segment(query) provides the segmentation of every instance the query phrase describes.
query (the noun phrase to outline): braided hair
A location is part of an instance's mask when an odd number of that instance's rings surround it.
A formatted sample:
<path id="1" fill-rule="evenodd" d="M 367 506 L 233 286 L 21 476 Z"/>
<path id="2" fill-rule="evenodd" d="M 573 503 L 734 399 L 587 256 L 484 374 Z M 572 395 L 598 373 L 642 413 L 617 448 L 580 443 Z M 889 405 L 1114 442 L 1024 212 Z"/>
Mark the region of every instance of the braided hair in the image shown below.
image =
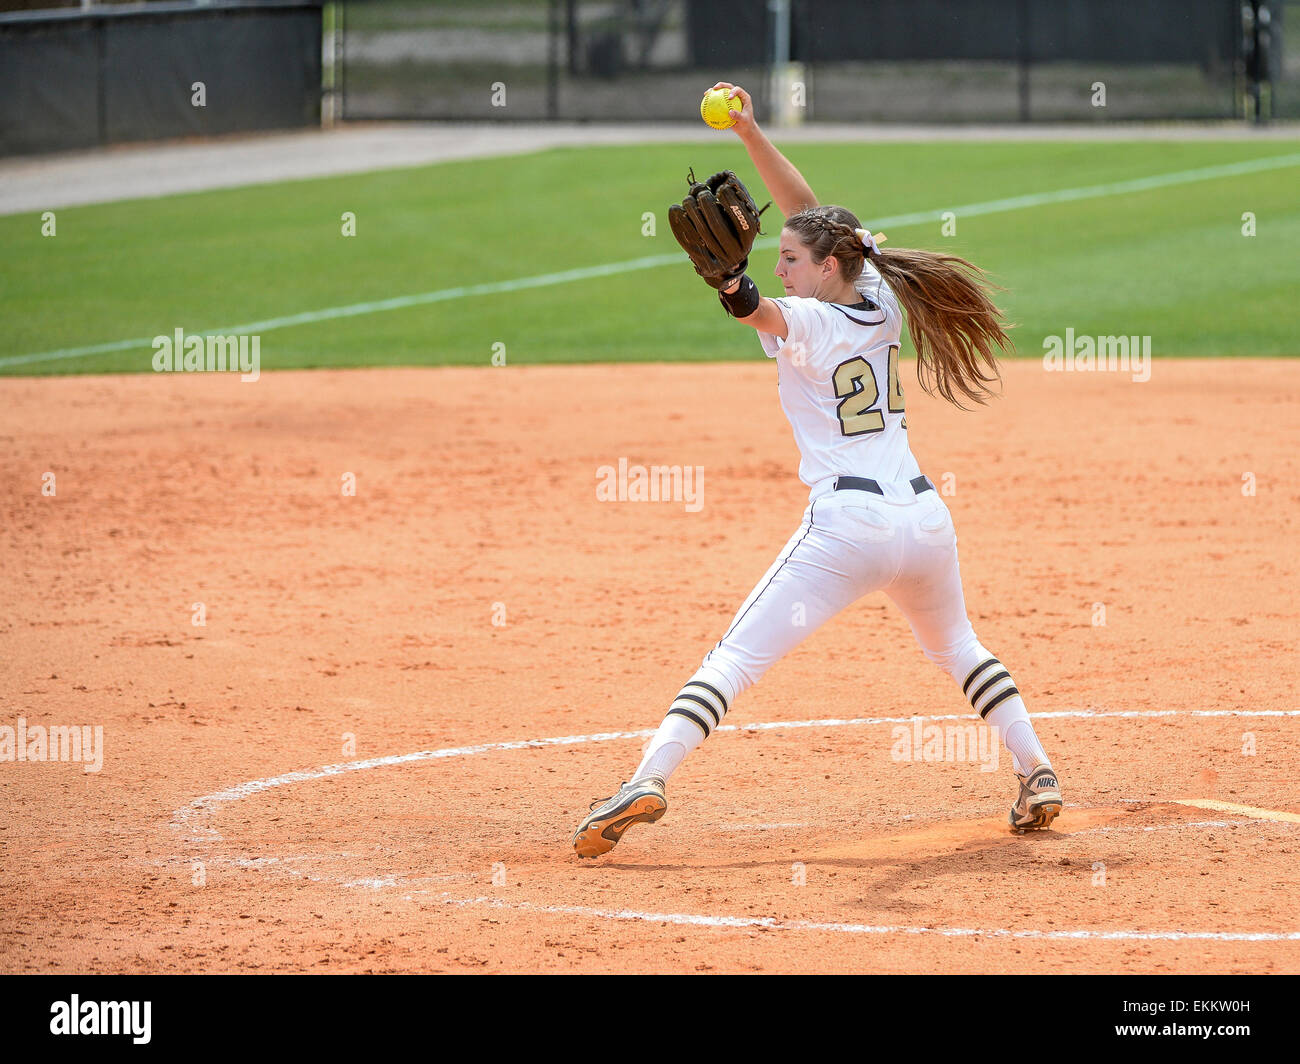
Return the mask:
<path id="1" fill-rule="evenodd" d="M 898 298 L 906 314 L 909 335 L 916 350 L 918 382 L 929 395 L 937 392 L 945 399 L 964 410 L 963 398 L 981 404 L 996 393 L 991 385 L 1002 381 L 993 348 L 1006 350 L 1014 348 L 1001 310 L 990 300 L 989 291 L 995 288 L 980 268 L 957 256 L 903 248 L 875 249 L 866 247 L 857 234 L 862 225 L 854 214 L 841 206 L 827 205 L 805 209 L 789 217 L 784 226 L 798 236 L 817 265 L 834 255 L 844 281 L 854 284 L 868 259 Z"/>
<path id="2" fill-rule="evenodd" d="M 856 230 L 861 227 L 856 217 L 844 207 L 830 205 L 807 208 L 791 216 L 783 227 L 798 234 L 810 252 L 813 262 L 819 265 L 829 256 L 834 256 L 839 262 L 841 276 L 846 282 L 853 283 L 861 275 L 867 250 L 857 235 Z"/>

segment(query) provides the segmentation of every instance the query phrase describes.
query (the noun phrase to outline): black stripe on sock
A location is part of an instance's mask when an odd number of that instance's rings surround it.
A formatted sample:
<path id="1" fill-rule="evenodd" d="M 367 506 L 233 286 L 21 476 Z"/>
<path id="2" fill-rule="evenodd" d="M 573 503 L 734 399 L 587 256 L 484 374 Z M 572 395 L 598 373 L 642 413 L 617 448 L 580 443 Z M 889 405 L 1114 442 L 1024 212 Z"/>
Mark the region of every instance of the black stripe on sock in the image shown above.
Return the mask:
<path id="1" fill-rule="evenodd" d="M 668 710 L 668 715 L 676 714 L 688 718 L 698 725 L 704 733 L 706 738 L 711 734 L 711 730 L 703 719 L 693 712 L 687 709 L 674 706 Z"/>
<path id="2" fill-rule="evenodd" d="M 723 714 L 725 715 L 729 708 L 728 700 L 713 686 L 705 682 L 697 680 L 692 680 L 685 687 L 696 686 L 705 689 L 717 697 L 722 707 Z"/>
<path id="3" fill-rule="evenodd" d="M 1019 695 L 1018 689 L 1013 685 L 993 698 L 984 709 L 979 712 L 982 720 L 987 718 L 987 714 L 999 704 L 1007 698 L 1013 695 Z"/>
<path id="4" fill-rule="evenodd" d="M 1001 664 L 997 659 L 992 657 L 977 665 L 975 668 L 968 676 L 963 686 L 963 694 L 966 695 L 972 683 L 979 674 L 981 672 L 990 665 Z"/>
<path id="5" fill-rule="evenodd" d="M 714 707 L 706 700 L 698 696 L 683 692 L 678 695 L 675 701 L 685 699 L 697 703 L 705 709 L 714 719 L 715 726 L 720 723 L 721 719 Z"/>
<path id="6" fill-rule="evenodd" d="M 981 685 L 969 699 L 973 707 L 976 708 L 979 699 L 990 687 L 1004 679 L 1010 679 L 1009 673 L 1004 668 L 994 675 Z"/>

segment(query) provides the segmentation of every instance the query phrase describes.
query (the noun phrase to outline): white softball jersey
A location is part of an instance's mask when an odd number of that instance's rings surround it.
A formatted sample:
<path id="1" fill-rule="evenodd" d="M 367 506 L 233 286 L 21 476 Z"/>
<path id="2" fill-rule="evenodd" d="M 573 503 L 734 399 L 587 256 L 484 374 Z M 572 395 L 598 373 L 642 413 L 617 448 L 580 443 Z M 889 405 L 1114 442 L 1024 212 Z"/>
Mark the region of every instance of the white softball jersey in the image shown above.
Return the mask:
<path id="1" fill-rule="evenodd" d="M 777 359 L 780 400 L 801 455 L 799 474 L 814 499 L 832 490 L 836 476 L 872 477 L 883 485 L 909 481 L 921 473 L 908 443 L 898 360 L 903 319 L 896 297 L 869 263 L 856 284 L 864 300 L 855 307 L 790 296 L 777 299 L 789 330 L 785 340 L 770 334 L 757 334 L 767 356 Z"/>

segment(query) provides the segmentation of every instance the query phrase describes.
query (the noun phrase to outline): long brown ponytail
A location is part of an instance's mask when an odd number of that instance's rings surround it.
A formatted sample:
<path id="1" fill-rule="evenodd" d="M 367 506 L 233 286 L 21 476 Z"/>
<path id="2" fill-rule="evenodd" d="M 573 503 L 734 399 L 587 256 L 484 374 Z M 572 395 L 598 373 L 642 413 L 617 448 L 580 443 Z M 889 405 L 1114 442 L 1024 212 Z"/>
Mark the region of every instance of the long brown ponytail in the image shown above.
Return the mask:
<path id="1" fill-rule="evenodd" d="M 990 386 L 1002 382 L 993 348 L 1014 348 L 1000 309 L 991 301 L 988 292 L 994 288 L 980 268 L 960 257 L 914 249 L 882 249 L 868 252 L 854 230 L 862 228 L 855 214 L 840 206 L 818 206 L 793 214 L 784 225 L 798 235 L 817 264 L 834 254 L 844 279 L 852 284 L 860 276 L 866 256 L 901 302 L 917 357 L 917 379 L 928 394 L 937 393 L 962 409 L 962 397 L 981 404 L 997 392 Z"/>

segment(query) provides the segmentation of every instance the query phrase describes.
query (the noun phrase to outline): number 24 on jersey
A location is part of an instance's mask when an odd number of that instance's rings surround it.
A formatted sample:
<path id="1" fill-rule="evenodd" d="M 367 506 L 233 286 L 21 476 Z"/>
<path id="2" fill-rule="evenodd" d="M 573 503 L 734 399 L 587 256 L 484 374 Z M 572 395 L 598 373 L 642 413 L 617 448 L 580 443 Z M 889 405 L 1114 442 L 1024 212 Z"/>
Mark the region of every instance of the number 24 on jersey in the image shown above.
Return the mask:
<path id="1" fill-rule="evenodd" d="M 835 397 L 842 399 L 836 409 L 843 436 L 855 436 L 876 433 L 884 430 L 884 415 L 876 406 L 880 398 L 879 388 L 872 365 L 862 356 L 855 356 L 836 367 L 832 379 Z M 890 413 L 902 413 L 904 409 L 903 393 L 898 375 L 899 345 L 890 345 L 888 352 L 887 408 Z M 901 425 L 905 430 L 907 426 L 905 416 Z"/>

